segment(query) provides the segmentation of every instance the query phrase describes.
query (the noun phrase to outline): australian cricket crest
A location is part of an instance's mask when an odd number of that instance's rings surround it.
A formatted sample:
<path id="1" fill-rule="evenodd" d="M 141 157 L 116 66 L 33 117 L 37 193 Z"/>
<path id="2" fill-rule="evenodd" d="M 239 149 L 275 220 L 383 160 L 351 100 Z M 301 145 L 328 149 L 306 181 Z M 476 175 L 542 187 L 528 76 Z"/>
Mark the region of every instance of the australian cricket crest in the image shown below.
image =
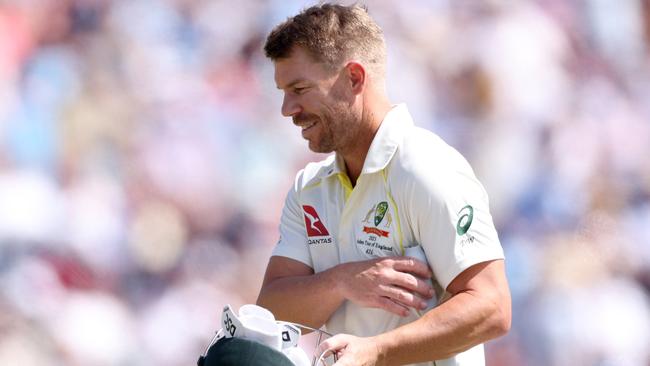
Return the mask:
<path id="1" fill-rule="evenodd" d="M 375 226 L 377 226 L 381 223 L 385 216 L 386 212 L 388 208 L 388 205 L 386 201 L 381 201 L 383 202 L 379 202 L 376 206 L 375 212 L 374 221 Z"/>
<path id="2" fill-rule="evenodd" d="M 381 257 L 396 254 L 394 249 L 392 232 L 393 218 L 387 201 L 380 201 L 372 206 L 367 212 L 362 220 L 361 232 L 357 234 L 357 248 L 369 257 Z"/>

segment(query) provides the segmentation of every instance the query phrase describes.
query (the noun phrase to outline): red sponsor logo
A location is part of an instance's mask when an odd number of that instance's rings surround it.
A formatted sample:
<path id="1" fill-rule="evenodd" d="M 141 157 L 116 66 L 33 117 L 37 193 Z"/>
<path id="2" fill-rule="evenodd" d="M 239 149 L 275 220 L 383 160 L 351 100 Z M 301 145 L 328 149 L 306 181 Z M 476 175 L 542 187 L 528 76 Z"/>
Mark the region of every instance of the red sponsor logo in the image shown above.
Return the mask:
<path id="1" fill-rule="evenodd" d="M 321 236 L 328 236 L 330 235 L 328 231 L 321 220 L 316 211 L 312 206 L 307 205 L 303 205 L 305 224 L 306 229 L 308 237 Z"/>
<path id="2" fill-rule="evenodd" d="M 389 237 L 390 232 L 378 229 L 378 228 L 364 226 L 363 232 L 370 234 L 374 234 L 383 237 Z"/>

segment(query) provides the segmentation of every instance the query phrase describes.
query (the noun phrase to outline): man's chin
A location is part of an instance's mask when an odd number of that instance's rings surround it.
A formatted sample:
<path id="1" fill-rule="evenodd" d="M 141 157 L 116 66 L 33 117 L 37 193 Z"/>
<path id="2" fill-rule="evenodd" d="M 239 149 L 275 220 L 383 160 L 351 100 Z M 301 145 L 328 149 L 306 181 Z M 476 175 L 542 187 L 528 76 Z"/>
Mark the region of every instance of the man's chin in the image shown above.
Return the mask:
<path id="1" fill-rule="evenodd" d="M 318 144 L 312 141 L 309 141 L 308 144 L 309 148 L 312 152 L 319 153 L 330 153 L 334 151 L 333 149 L 327 147 L 320 144 Z"/>

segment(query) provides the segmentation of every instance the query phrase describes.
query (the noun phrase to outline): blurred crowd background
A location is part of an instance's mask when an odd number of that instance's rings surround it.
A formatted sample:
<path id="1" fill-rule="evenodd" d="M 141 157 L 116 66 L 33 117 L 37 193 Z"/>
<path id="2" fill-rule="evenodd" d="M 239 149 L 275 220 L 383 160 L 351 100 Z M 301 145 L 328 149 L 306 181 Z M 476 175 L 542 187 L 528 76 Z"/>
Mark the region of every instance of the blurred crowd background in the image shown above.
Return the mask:
<path id="1" fill-rule="evenodd" d="M 0 0 L 0 365 L 192 365 L 219 326 L 221 307 L 255 302 L 268 257 L 278 237 L 277 227 L 284 198 L 296 173 L 307 162 L 323 157 L 310 153 L 297 128 L 280 115 L 281 93 L 275 88 L 272 65 L 260 50 L 270 28 L 312 2 L 276 0 Z M 436 132 L 467 157 L 490 195 L 492 212 L 505 250 L 514 308 L 513 327 L 507 336 L 486 345 L 489 365 L 650 365 L 650 2 L 646 0 L 406 0 L 367 0 L 370 12 L 384 29 L 389 51 L 388 86 L 393 102 L 406 102 L 417 124 Z"/>

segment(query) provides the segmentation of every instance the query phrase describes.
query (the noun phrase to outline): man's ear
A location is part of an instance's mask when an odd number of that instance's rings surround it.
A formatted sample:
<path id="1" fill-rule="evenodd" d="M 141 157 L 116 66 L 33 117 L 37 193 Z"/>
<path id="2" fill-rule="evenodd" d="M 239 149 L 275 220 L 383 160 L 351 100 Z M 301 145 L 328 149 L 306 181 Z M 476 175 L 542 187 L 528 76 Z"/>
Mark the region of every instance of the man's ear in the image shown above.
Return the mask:
<path id="1" fill-rule="evenodd" d="M 366 82 L 367 82 L 366 75 L 366 71 L 363 65 L 358 62 L 354 61 L 350 61 L 345 67 L 350 84 L 351 90 L 354 95 L 360 94 L 365 90 Z"/>

